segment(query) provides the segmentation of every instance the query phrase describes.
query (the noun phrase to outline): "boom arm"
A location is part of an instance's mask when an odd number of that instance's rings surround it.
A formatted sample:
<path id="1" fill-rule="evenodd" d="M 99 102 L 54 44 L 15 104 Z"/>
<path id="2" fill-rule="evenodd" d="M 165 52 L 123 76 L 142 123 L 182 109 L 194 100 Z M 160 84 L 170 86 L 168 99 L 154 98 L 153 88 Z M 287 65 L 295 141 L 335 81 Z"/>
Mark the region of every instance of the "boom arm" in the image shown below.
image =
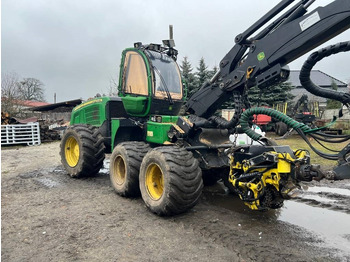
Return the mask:
<path id="1" fill-rule="evenodd" d="M 209 117 L 217 110 L 220 105 L 231 97 L 234 92 L 238 92 L 242 95 L 245 89 L 257 85 L 262 88 L 288 80 L 289 72 L 284 66 L 316 47 L 344 31 L 350 28 L 350 0 L 337 0 L 324 7 L 319 7 L 307 14 L 307 8 L 316 0 L 302 0 L 292 7 L 270 24 L 266 26 L 266 24 L 294 2 L 294 0 L 283 0 L 274 8 L 244 32 L 236 37 L 236 44 L 227 54 L 220 63 L 220 69 L 216 75 L 208 82 L 203 85 L 188 101 L 185 106 L 188 113 L 196 115 L 200 117 Z M 266 27 L 253 37 L 248 38 L 264 26 Z"/>

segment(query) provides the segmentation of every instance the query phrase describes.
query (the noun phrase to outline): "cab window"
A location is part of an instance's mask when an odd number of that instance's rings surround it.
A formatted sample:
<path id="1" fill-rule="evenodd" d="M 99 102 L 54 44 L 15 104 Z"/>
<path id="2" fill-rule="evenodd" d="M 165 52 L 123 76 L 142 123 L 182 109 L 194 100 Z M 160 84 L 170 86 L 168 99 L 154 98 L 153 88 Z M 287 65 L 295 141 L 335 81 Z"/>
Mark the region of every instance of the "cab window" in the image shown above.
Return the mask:
<path id="1" fill-rule="evenodd" d="M 154 71 L 154 94 L 156 98 L 167 98 L 167 91 L 173 99 L 182 99 L 182 84 L 180 72 L 178 67 L 175 61 L 171 58 L 163 54 L 148 50 L 147 49 L 147 54 L 151 61 Z"/>
<path id="2" fill-rule="evenodd" d="M 141 95 L 148 95 L 148 82 L 146 66 L 144 61 L 142 57 L 138 52 L 130 51 L 126 53 L 124 65 L 124 71 L 123 69 L 124 74 L 123 89 L 124 93 L 136 94 Z"/>

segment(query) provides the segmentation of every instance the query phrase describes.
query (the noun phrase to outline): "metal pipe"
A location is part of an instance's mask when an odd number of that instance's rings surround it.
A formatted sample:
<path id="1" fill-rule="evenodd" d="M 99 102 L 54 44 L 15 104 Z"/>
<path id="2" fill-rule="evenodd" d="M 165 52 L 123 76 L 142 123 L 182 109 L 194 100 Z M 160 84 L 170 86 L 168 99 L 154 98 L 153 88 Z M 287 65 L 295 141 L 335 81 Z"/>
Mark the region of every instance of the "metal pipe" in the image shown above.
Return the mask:
<path id="1" fill-rule="evenodd" d="M 185 149 L 190 151 L 191 150 L 209 149 L 213 149 L 226 148 L 230 148 L 234 145 L 232 144 L 223 144 L 225 145 L 213 146 L 193 146 L 185 147 Z"/>

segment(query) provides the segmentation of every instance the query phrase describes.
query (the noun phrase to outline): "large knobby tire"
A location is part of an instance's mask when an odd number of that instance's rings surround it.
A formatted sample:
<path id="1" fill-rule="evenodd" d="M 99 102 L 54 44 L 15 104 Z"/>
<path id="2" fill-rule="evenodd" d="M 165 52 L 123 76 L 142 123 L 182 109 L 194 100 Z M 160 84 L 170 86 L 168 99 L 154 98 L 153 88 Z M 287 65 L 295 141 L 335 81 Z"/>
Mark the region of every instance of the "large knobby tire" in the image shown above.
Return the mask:
<path id="1" fill-rule="evenodd" d="M 103 165 L 103 163 L 105 156 L 105 149 L 104 140 L 98 129 L 93 126 L 80 124 L 71 126 L 66 130 L 61 141 L 60 150 L 61 162 L 70 176 L 75 178 L 97 174 Z"/>
<path id="2" fill-rule="evenodd" d="M 277 135 L 282 136 L 286 134 L 288 130 L 288 125 L 287 125 L 283 122 L 277 122 L 275 126 L 275 132 Z"/>
<path id="3" fill-rule="evenodd" d="M 162 216 L 168 216 L 182 213 L 192 208 L 198 202 L 202 192 L 203 184 L 201 172 L 198 161 L 193 157 L 192 153 L 183 148 L 175 147 L 159 147 L 152 150 L 145 155 L 140 168 L 140 188 L 142 197 L 146 205 L 152 212 Z"/>
<path id="4" fill-rule="evenodd" d="M 139 172 L 141 163 L 143 158 L 150 149 L 149 145 L 143 142 L 124 142 L 117 145 L 114 149 L 111 156 L 110 161 L 110 179 L 113 187 L 116 192 L 120 195 L 128 197 L 134 197 L 140 195 L 139 182 Z"/>

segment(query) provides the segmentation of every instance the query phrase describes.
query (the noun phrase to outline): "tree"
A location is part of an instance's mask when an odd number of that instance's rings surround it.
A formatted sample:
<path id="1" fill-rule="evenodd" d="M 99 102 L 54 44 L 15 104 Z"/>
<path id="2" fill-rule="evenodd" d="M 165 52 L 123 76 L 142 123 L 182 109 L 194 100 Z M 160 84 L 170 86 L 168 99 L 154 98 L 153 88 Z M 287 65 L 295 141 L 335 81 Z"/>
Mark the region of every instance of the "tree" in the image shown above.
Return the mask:
<path id="1" fill-rule="evenodd" d="M 195 69 L 197 69 L 196 78 L 197 76 L 197 90 L 202 86 L 204 82 L 206 82 L 210 77 L 210 72 L 208 71 L 208 67 L 205 63 L 205 61 L 203 57 L 202 57 L 199 62 L 199 66 Z"/>
<path id="2" fill-rule="evenodd" d="M 44 87 L 43 89 L 44 84 L 39 80 L 35 78 L 24 78 L 22 81 L 18 82 L 19 88 L 19 95 L 21 100 L 28 100 L 41 101 L 45 101 L 44 96 Z"/>
<path id="3" fill-rule="evenodd" d="M 16 73 L 12 72 L 13 73 L 2 73 L 1 80 L 1 111 L 9 113 L 11 115 L 16 115 L 19 111 L 19 106 L 17 102 L 20 98 L 19 93 L 19 87 L 18 83 L 19 81 L 19 77 Z"/>
<path id="4" fill-rule="evenodd" d="M 118 94 L 118 81 L 117 79 L 112 77 L 110 80 L 110 85 L 108 89 L 108 96 L 117 96 Z"/>
<path id="5" fill-rule="evenodd" d="M 217 66 L 215 65 L 212 70 L 209 71 L 208 74 L 209 79 L 211 79 L 218 71 L 219 70 Z"/>
<path id="6" fill-rule="evenodd" d="M 293 96 L 290 92 L 293 87 L 292 86 L 289 82 L 285 82 L 277 85 L 270 86 L 266 88 L 262 89 L 256 86 L 249 89 L 248 93 L 248 97 L 250 102 L 252 106 L 268 106 L 272 107 L 275 104 L 285 103 L 286 102 L 294 98 L 293 97 Z"/>
<path id="7" fill-rule="evenodd" d="M 186 96 L 190 97 L 193 94 L 195 89 L 196 89 L 196 79 L 194 74 L 192 73 L 193 69 L 190 62 L 189 62 L 187 57 L 184 57 L 184 58 L 180 66 L 182 77 L 188 90 L 188 95 Z"/>
<path id="8" fill-rule="evenodd" d="M 329 99 L 327 99 L 326 109 L 340 109 L 342 107 L 342 103 L 340 101 Z M 331 88 L 336 91 L 338 90 L 338 87 L 336 83 L 332 79 Z"/>
<path id="9" fill-rule="evenodd" d="M 19 114 L 23 105 L 23 100 L 27 100 L 44 101 L 44 91 L 43 84 L 40 80 L 33 78 L 25 78 L 21 80 L 18 74 L 13 72 L 11 73 L 2 73 L 1 86 L 1 100 L 2 104 L 1 108 L 2 112 L 8 112 L 11 116 L 15 116 Z"/>

